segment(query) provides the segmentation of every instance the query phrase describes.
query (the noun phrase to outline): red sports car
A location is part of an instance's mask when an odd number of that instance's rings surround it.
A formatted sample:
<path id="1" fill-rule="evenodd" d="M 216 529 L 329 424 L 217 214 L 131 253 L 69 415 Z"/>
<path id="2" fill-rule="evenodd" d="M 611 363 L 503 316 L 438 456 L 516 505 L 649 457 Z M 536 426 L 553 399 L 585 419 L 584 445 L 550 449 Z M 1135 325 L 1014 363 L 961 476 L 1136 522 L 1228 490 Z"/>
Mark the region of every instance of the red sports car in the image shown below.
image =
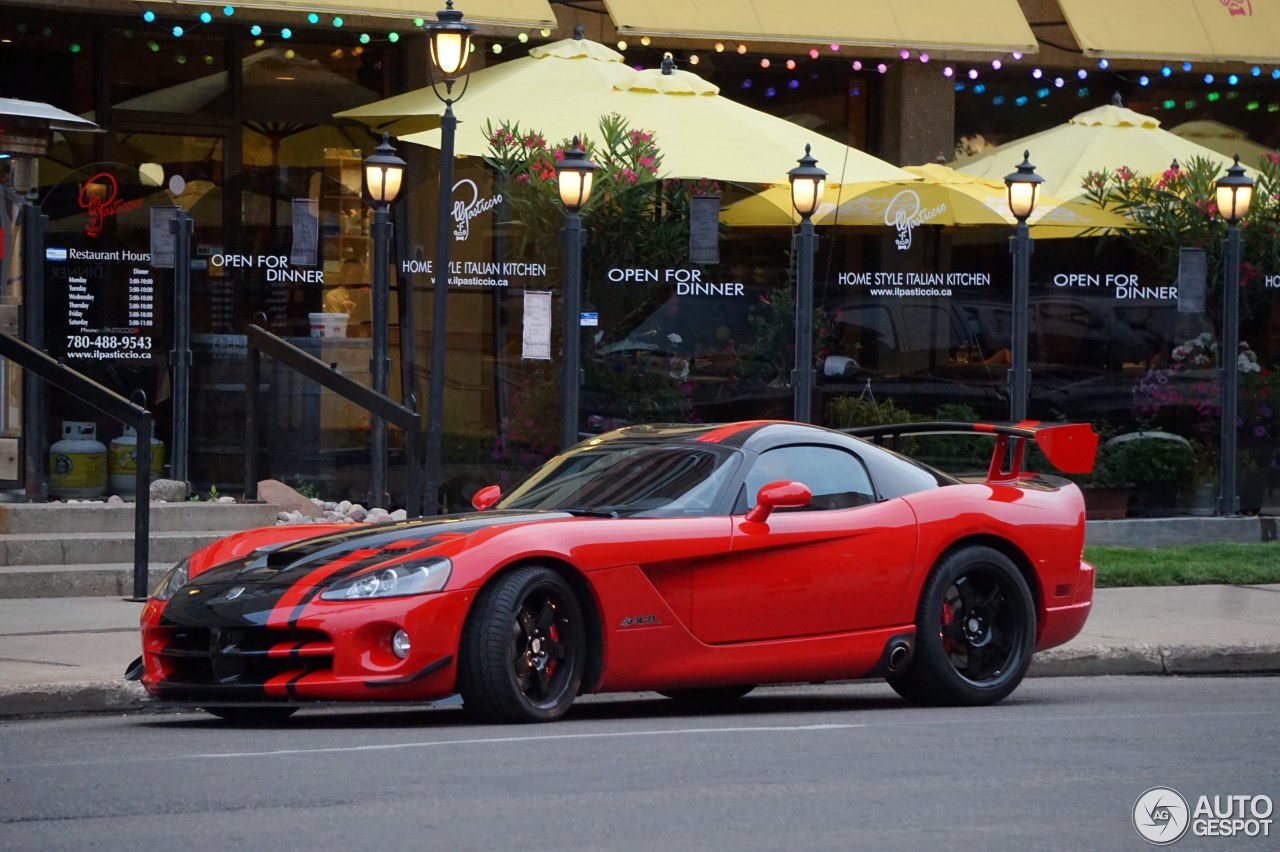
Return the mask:
<path id="1" fill-rule="evenodd" d="M 486 721 L 523 722 L 558 720 L 581 693 L 646 690 L 697 703 L 733 700 L 759 684 L 883 677 L 903 696 L 914 702 L 977 705 L 1003 700 L 1022 680 L 1034 651 L 1065 643 L 1080 631 L 1090 607 L 1095 573 L 1083 559 L 1084 505 L 1080 491 L 1065 479 L 1022 472 L 1025 449 L 1033 439 L 1050 463 L 1068 473 L 1089 471 L 1098 438 L 1087 424 L 923 424 L 852 431 L 873 434 L 942 431 L 991 432 L 996 444 L 986 475 L 956 479 L 858 436 L 789 422 L 746 422 L 711 426 L 634 426 L 592 438 L 557 456 L 503 498 L 493 486 L 478 493 L 473 513 L 363 526 L 279 526 L 243 532 L 201 549 L 168 572 L 143 612 L 141 681 L 152 695 L 241 722 L 282 718 L 302 706 L 343 701 L 425 702 L 459 693 L 467 710 Z"/>

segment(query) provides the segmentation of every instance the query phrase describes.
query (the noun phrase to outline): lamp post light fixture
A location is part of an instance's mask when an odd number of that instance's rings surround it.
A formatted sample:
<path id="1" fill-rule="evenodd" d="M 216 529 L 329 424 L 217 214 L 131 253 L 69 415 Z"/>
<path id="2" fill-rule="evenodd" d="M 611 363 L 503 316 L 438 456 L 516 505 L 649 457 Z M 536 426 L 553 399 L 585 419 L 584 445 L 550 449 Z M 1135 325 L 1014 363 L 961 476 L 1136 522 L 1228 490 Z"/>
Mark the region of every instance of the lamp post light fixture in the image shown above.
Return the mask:
<path id="1" fill-rule="evenodd" d="M 1034 211 L 1043 177 L 1036 174 L 1029 160 L 1029 151 L 1024 151 L 1024 159 L 1015 172 L 1005 176 L 1009 207 L 1016 219 L 1015 235 L 1009 240 L 1013 263 L 1012 338 L 1011 343 L 1012 361 L 1007 380 L 1010 396 L 1011 419 L 1016 423 L 1025 420 L 1027 415 L 1030 375 L 1028 364 L 1029 284 L 1029 261 L 1033 248 L 1027 221 Z"/>
<path id="2" fill-rule="evenodd" d="M 1219 513 L 1223 515 L 1238 514 L 1236 479 L 1237 423 L 1239 374 L 1239 295 L 1241 252 L 1239 221 L 1251 205 L 1254 181 L 1245 174 L 1236 154 L 1233 164 L 1216 183 L 1216 200 L 1218 211 L 1228 224 L 1224 247 L 1224 272 L 1222 346 L 1220 350 L 1221 382 L 1221 442 Z"/>
<path id="3" fill-rule="evenodd" d="M 433 273 L 434 285 L 431 358 L 428 394 L 428 428 L 425 464 L 426 474 L 423 515 L 435 515 L 438 509 L 443 423 L 449 256 L 449 211 L 451 207 L 454 151 L 457 121 L 451 105 L 465 95 L 466 85 L 455 98 L 453 87 L 469 58 L 474 27 L 462 21 L 463 13 L 453 8 L 453 0 L 447 0 L 446 9 L 437 12 L 437 20 L 426 27 L 429 35 L 432 66 L 438 81 L 433 76 L 432 91 L 446 105 L 441 120 L 440 168 Z M 437 82 L 444 84 L 444 95 L 437 87 Z"/>
<path id="4" fill-rule="evenodd" d="M 797 273 L 796 308 L 795 358 L 792 376 L 794 409 L 792 418 L 798 422 L 812 422 L 813 354 L 813 314 L 814 258 L 816 251 L 816 241 L 812 217 L 825 190 L 826 172 L 817 166 L 817 160 L 811 156 L 810 146 L 806 145 L 805 154 L 788 173 L 793 206 L 801 218 L 800 230 L 794 242 Z"/>
<path id="5" fill-rule="evenodd" d="M 381 144 L 363 161 L 365 189 L 375 209 L 372 226 L 373 252 L 371 300 L 372 318 L 372 354 L 370 364 L 372 390 L 385 396 L 387 392 L 389 371 L 389 302 L 390 274 L 388 254 L 392 228 L 388 209 L 399 193 L 406 164 L 397 154 L 390 142 L 388 134 L 384 133 Z M 371 422 L 371 478 L 369 498 L 371 506 L 388 506 L 387 479 L 387 424 L 384 418 L 374 416 Z"/>
<path id="6" fill-rule="evenodd" d="M 579 394 L 582 379 L 580 365 L 580 323 L 582 230 L 579 212 L 589 201 L 596 167 L 587 156 L 578 137 L 574 136 L 571 147 L 555 165 L 560 197 L 566 209 L 565 223 L 562 232 L 564 283 L 564 332 L 562 386 L 562 450 L 573 446 L 578 440 Z"/>

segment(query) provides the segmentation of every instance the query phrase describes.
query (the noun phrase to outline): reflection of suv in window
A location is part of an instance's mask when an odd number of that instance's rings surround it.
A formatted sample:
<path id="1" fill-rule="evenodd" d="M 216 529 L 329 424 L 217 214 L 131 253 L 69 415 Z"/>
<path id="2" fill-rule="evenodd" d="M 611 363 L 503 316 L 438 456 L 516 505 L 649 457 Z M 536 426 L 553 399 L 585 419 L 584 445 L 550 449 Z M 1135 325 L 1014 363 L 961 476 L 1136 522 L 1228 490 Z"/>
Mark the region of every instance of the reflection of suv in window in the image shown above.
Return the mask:
<path id="1" fill-rule="evenodd" d="M 635 422 L 716 421 L 792 417 L 792 326 L 761 322 L 753 308 L 763 301 L 753 294 L 744 299 L 723 300 L 672 296 L 619 338 L 584 342 L 584 409 L 593 432 Z M 981 298 L 865 298 L 824 305 L 818 323 L 815 412 L 823 411 L 828 400 L 845 395 L 869 395 L 926 415 L 944 404 L 966 404 L 982 418 L 1008 418 L 1007 373 L 1011 360 L 1012 318 L 1008 302 Z M 1134 387 L 1150 366 L 1166 363 L 1171 346 L 1206 327 L 1204 318 L 1178 314 L 1174 304 L 1111 299 L 1107 294 L 1073 295 L 1053 292 L 1032 296 L 1028 324 L 1032 416 L 1127 420 L 1132 417 Z"/>
<path id="2" fill-rule="evenodd" d="M 819 372 L 819 386 L 827 397 L 854 393 L 894 399 L 899 405 L 925 414 L 948 402 L 971 405 L 982 417 L 1008 417 L 1006 377 L 1011 360 L 1012 320 L 1010 304 L 988 300 L 888 299 L 849 303 L 830 312 L 835 321 L 834 343 Z M 1150 367 L 1164 363 L 1170 346 L 1203 327 L 1204 319 L 1179 315 L 1174 304 L 1117 301 L 1101 297 L 1074 297 L 1053 294 L 1031 298 L 1028 322 L 1029 359 L 1032 376 L 1030 404 L 1033 416 L 1131 417 L 1133 385 Z"/>

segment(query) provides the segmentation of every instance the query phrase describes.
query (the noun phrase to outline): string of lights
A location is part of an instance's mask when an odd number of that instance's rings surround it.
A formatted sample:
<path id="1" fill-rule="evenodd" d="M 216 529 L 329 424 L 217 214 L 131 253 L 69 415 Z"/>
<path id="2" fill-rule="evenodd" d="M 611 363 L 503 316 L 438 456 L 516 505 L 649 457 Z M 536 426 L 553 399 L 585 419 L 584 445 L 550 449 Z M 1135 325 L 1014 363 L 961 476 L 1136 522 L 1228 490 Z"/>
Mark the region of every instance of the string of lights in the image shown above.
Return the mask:
<path id="1" fill-rule="evenodd" d="M 1030 67 L 1028 93 L 1014 96 L 993 93 L 989 96 L 991 105 L 1020 107 L 1042 102 L 1060 92 L 1083 98 L 1091 96 L 1090 79 L 1104 73 L 1098 80 L 1122 81 L 1146 88 L 1155 82 L 1184 75 L 1201 80 L 1210 90 L 1203 97 L 1209 103 L 1240 98 L 1240 91 L 1231 89 L 1247 82 L 1280 81 L 1280 66 L 1268 69 L 1253 64 L 1245 71 L 1224 74 L 1197 70 L 1191 62 L 1167 62 L 1148 72 L 1121 72 L 1112 70 L 1110 59 L 1096 59 L 1096 71 L 1081 66 L 1073 72 Z M 894 58 L 848 58 L 850 70 L 885 75 L 895 63 L 916 62 L 937 65 L 942 76 L 954 80 L 954 91 L 970 96 L 985 96 L 990 75 L 1005 72 L 1002 81 L 1009 82 L 1014 69 L 1027 69 L 1023 54 L 1018 52 L 979 63 L 935 62 L 927 51 L 902 48 Z M 774 54 L 761 56 L 757 62 L 761 71 L 804 72 L 804 62 L 823 63 L 807 76 L 816 81 L 833 56 L 847 57 L 847 46 L 833 43 L 809 49 L 799 57 L 782 58 Z M 244 19 L 235 5 L 225 5 L 220 14 L 202 10 L 194 22 L 180 23 L 167 14 L 163 20 L 150 8 L 142 13 L 143 21 L 166 30 L 177 40 L 202 25 Z M 324 27 L 352 32 L 356 56 L 361 47 L 376 43 L 397 43 L 402 36 L 396 29 L 383 33 L 355 32 L 341 16 L 311 12 L 302 15 L 298 26 Z M 801 73 L 783 82 L 761 82 L 748 75 L 739 82 L 742 89 L 756 89 L 768 99 L 804 87 L 805 74 Z M 289 41 L 296 33 L 290 25 L 249 23 L 247 28 L 259 48 L 272 40 Z M 506 48 L 527 45 L 535 31 L 523 31 L 513 34 L 508 41 L 491 38 L 488 50 L 500 56 Z M 709 46 L 714 54 L 733 53 L 746 57 L 751 51 L 747 44 L 720 40 Z M 1280 91 L 1275 101 L 1265 103 L 1254 94 L 1244 105 L 1250 111 L 1280 112 Z M 1164 99 L 1156 105 L 1166 110 L 1198 108 L 1200 98 Z M 688 65 L 696 66 L 703 60 L 700 52 L 688 51 L 683 58 Z M 542 39 L 551 38 L 551 30 L 542 28 L 535 32 Z M 624 54 L 631 46 L 623 39 L 615 45 Z M 424 18 L 408 20 L 416 30 L 424 25 Z M 649 48 L 651 39 L 643 35 L 639 46 Z M 157 53 L 160 44 L 153 40 L 148 46 Z M 78 43 L 69 49 L 78 51 Z"/>

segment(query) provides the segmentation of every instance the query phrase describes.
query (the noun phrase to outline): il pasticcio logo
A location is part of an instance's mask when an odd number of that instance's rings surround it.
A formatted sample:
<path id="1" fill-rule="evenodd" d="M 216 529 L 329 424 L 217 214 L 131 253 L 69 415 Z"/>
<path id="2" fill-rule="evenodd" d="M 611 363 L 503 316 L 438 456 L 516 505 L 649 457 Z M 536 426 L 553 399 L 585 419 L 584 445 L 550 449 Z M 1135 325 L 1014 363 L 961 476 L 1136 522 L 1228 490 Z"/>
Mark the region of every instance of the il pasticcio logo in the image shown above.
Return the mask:
<path id="1" fill-rule="evenodd" d="M 454 200 L 452 213 L 455 223 L 454 235 L 455 241 L 465 241 L 469 235 L 469 226 L 470 220 L 481 214 L 490 210 L 502 202 L 503 198 L 501 194 L 482 199 L 479 197 L 478 188 L 474 182 L 468 179 L 463 179 L 454 184 L 453 193 L 456 194 L 459 188 L 466 186 L 470 192 L 470 200 Z"/>
<path id="2" fill-rule="evenodd" d="M 118 186 L 114 177 L 107 173 L 97 173 L 81 185 L 78 200 L 78 205 L 88 213 L 89 220 L 85 228 L 86 235 L 95 239 L 101 235 L 105 218 L 142 207 L 142 200 L 123 201 L 118 199 Z"/>
<path id="3" fill-rule="evenodd" d="M 1251 0 L 1220 0 L 1223 6 L 1227 7 L 1228 11 L 1231 16 L 1252 16 Z"/>
<path id="4" fill-rule="evenodd" d="M 884 215 L 885 224 L 896 229 L 898 233 L 895 244 L 899 250 L 908 250 L 912 244 L 912 229 L 945 212 L 946 204 L 941 204 L 935 207 L 922 209 L 919 195 L 914 190 L 906 189 L 895 195 L 888 205 Z"/>

